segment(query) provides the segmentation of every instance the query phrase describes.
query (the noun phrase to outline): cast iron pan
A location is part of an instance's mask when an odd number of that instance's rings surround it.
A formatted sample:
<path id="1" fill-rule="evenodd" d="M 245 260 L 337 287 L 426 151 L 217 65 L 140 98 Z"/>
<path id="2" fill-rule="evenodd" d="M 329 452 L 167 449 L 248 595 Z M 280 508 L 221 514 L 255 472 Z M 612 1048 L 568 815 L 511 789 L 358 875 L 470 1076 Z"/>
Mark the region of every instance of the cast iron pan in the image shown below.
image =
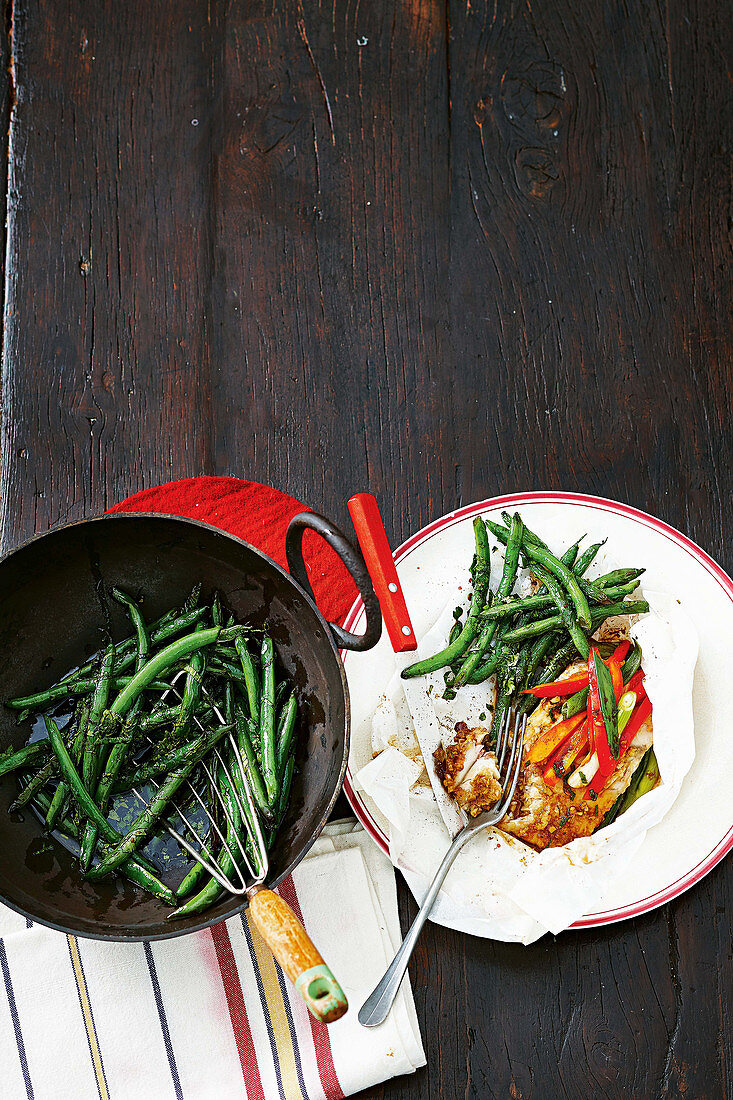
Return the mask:
<path id="1" fill-rule="evenodd" d="M 118 640 L 130 633 L 122 608 L 108 597 L 111 584 L 145 597 L 144 610 L 148 620 L 181 603 L 197 582 L 208 600 L 216 589 L 240 622 L 269 627 L 280 661 L 295 685 L 299 706 L 297 766 L 288 813 L 271 854 L 267 886 L 276 885 L 292 871 L 321 831 L 340 791 L 348 757 L 349 707 L 347 684 L 337 648 L 366 649 L 376 644 L 382 630 L 379 607 L 360 554 L 326 519 L 306 512 L 291 520 L 286 545 L 289 566 L 297 581 L 259 550 L 215 528 L 190 520 L 156 515 L 120 513 L 69 525 L 36 538 L 0 559 L 0 701 L 44 688 L 91 655 L 110 636 Z M 18 787 L 12 774 L 0 780 L 0 900 L 25 916 L 60 930 L 94 938 L 124 941 L 162 939 L 201 929 L 243 910 L 247 900 L 229 895 L 202 916 L 167 922 L 167 907 L 124 881 L 84 883 L 73 856 L 56 843 L 46 841 L 33 813 L 8 816 L 7 809 Z M 338 552 L 356 580 L 367 610 L 366 633 L 358 637 L 324 621 L 313 600 L 300 548 L 305 527 L 316 529 Z M 29 723 L 17 726 L 13 714 L 0 705 L 0 750 L 27 742 Z"/>

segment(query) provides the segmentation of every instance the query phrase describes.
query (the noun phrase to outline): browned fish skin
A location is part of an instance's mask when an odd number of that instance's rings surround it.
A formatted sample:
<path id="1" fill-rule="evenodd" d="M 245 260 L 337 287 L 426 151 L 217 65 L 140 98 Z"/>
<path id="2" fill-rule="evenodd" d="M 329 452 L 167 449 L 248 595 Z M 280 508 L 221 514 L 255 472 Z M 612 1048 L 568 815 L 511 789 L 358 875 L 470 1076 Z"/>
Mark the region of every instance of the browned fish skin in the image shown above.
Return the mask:
<path id="1" fill-rule="evenodd" d="M 447 748 L 440 744 L 434 755 L 435 771 L 446 790 L 464 811 L 473 816 L 491 808 L 501 796 L 501 787 L 496 757 L 484 744 L 488 731 L 481 727 L 470 728 L 463 722 L 455 724 L 456 736 Z"/>

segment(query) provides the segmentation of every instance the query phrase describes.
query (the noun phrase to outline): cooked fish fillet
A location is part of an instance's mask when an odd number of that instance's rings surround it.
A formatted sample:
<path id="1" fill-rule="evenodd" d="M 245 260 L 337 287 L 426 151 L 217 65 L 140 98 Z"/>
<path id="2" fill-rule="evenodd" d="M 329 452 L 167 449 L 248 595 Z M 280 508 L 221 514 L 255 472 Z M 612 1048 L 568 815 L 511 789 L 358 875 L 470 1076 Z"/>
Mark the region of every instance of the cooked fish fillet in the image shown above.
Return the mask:
<path id="1" fill-rule="evenodd" d="M 523 763 L 516 794 L 509 811 L 499 827 L 539 849 L 565 844 L 579 837 L 592 834 L 601 823 L 606 813 L 625 790 L 644 754 L 652 743 L 652 721 L 651 716 L 642 726 L 596 800 L 584 800 L 581 793 L 573 795 L 565 784 L 546 785 L 543 776 L 545 765 L 529 763 L 527 751 L 537 739 L 561 718 L 562 698 L 544 699 L 530 717 L 525 731 Z M 561 678 L 565 678 L 583 669 L 585 664 L 578 662 L 568 667 Z"/>
<path id="2" fill-rule="evenodd" d="M 500 828 L 538 849 L 563 845 L 579 837 L 591 835 L 601 823 L 606 813 L 626 789 L 642 757 L 652 743 L 653 733 L 651 716 L 642 726 L 596 800 L 584 800 L 581 791 L 574 796 L 565 784 L 547 785 L 542 777 L 546 764 L 533 764 L 528 759 L 528 752 L 534 742 L 561 718 L 562 698 L 544 699 L 530 717 L 525 732 L 523 761 L 517 789 L 509 811 L 500 824 Z M 483 745 L 489 734 L 481 727 L 470 729 L 462 722 L 456 726 L 457 736 L 452 744 L 435 753 L 436 771 L 446 789 L 465 810 L 474 816 L 497 802 L 501 794 L 500 779 L 495 757 Z M 579 662 L 568 667 L 562 679 L 586 667 Z"/>
<path id="3" fill-rule="evenodd" d="M 440 745 L 434 754 L 435 770 L 446 790 L 464 811 L 473 817 L 490 808 L 499 800 L 502 791 L 496 757 L 483 743 L 488 735 L 487 730 L 481 727 L 470 728 L 461 722 L 455 725 L 456 736 L 452 743 L 446 747 Z"/>

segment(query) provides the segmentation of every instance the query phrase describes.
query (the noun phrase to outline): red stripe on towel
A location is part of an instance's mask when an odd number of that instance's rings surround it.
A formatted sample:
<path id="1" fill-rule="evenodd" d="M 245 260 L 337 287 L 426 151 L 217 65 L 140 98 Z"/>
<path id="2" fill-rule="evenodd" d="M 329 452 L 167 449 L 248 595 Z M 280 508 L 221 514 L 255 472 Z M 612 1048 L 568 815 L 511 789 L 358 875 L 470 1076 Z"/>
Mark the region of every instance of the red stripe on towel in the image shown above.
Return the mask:
<path id="1" fill-rule="evenodd" d="M 308 1011 L 308 1017 L 313 1038 L 321 1083 L 327 1100 L 342 1100 L 344 1094 L 339 1082 L 335 1068 L 328 1030 L 328 1025 L 319 1022 Z M 303 918 L 292 877 L 288 877 L 278 886 L 278 891 L 293 910 L 299 920 L 303 923 Z"/>
<path id="2" fill-rule="evenodd" d="M 241 983 L 226 924 L 222 922 L 210 928 L 220 970 L 236 1044 L 247 1092 L 248 1100 L 266 1100 L 259 1071 L 254 1044 L 243 997 Z"/>

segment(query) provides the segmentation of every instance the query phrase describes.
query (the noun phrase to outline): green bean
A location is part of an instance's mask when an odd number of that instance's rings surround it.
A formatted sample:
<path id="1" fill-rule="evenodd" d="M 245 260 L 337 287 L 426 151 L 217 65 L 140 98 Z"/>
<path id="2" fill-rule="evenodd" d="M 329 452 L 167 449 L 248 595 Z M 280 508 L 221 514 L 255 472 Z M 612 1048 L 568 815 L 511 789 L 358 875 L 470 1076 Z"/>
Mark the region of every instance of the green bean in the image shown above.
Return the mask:
<path id="1" fill-rule="evenodd" d="M 596 583 L 602 583 L 605 589 L 609 589 L 616 586 L 625 585 L 632 580 L 636 580 L 642 576 L 646 570 L 642 568 L 619 568 L 608 573 L 599 578 Z"/>
<path id="2" fill-rule="evenodd" d="M 236 714 L 237 740 L 239 752 L 246 769 L 248 782 L 255 802 L 261 812 L 269 818 L 271 817 L 271 810 L 266 791 L 253 748 L 248 721 L 241 709 L 237 707 Z"/>
<path id="3" fill-rule="evenodd" d="M 170 774 L 156 792 L 151 800 L 138 816 L 123 838 L 116 846 L 88 875 L 92 880 L 99 879 L 114 869 L 134 852 L 150 833 L 163 815 L 171 799 L 199 762 L 227 732 L 227 726 L 221 726 L 199 738 L 199 749 L 190 761 L 180 766 Z"/>
<path id="4" fill-rule="evenodd" d="M 527 555 L 532 562 L 543 566 L 558 579 L 567 592 L 574 606 L 579 626 L 585 630 L 589 630 L 591 626 L 591 615 L 587 598 L 580 588 L 577 575 L 571 571 L 530 531 L 525 528 L 523 536 L 524 547 Z M 505 528 L 490 521 L 486 521 L 489 528 L 505 545 L 510 535 Z"/>
<path id="5" fill-rule="evenodd" d="M 51 745 L 58 758 L 61 772 L 69 784 L 72 794 L 85 815 L 96 823 L 105 838 L 114 844 L 123 840 L 122 836 L 107 820 L 92 800 L 72 762 L 57 726 L 51 717 L 43 717 Z M 173 899 L 172 891 L 152 875 L 149 875 L 149 890 L 172 903 Z M 122 869 L 126 874 L 130 874 L 130 868 L 138 865 L 130 859 L 122 863 Z"/>
<path id="6" fill-rule="evenodd" d="M 233 780 L 241 816 L 237 832 L 245 844 L 250 857 L 257 866 L 258 870 L 262 869 L 260 854 L 260 848 L 257 833 L 258 822 L 256 809 L 250 805 L 243 776 L 238 766 L 236 755 L 232 752 L 230 778 L 220 774 L 220 788 L 222 795 L 226 799 L 224 784 L 229 778 Z M 242 836 L 242 824 L 247 837 Z"/>
<path id="7" fill-rule="evenodd" d="M 141 731 L 146 732 L 174 722 L 180 712 L 180 704 L 176 705 L 165 705 L 158 709 L 157 707 L 148 715 L 144 715 L 140 717 L 140 727 Z"/>
<path id="8" fill-rule="evenodd" d="M 451 664 L 465 653 L 479 630 L 479 615 L 484 605 L 488 590 L 490 575 L 489 545 L 484 520 L 477 516 L 474 520 L 474 534 L 476 546 L 476 559 L 473 590 L 470 606 L 465 625 L 456 639 L 443 650 L 429 658 L 417 662 L 402 670 L 401 677 L 407 679 L 430 673 Z"/>
<path id="9" fill-rule="evenodd" d="M 533 685 L 536 670 L 552 648 L 557 645 L 559 634 L 550 632 L 541 636 L 533 643 L 527 643 L 530 648 L 525 677 L 521 687 L 525 688 Z M 519 714 L 528 713 L 538 701 L 533 696 L 525 695 L 519 700 L 517 707 Z"/>
<path id="10" fill-rule="evenodd" d="M 554 606 L 555 602 L 551 596 L 541 591 L 522 598 L 511 597 L 501 603 L 494 602 L 491 607 L 486 607 L 481 613 L 481 620 L 496 618 L 503 619 L 521 613 L 541 610 Z M 619 570 L 600 578 L 594 583 L 603 591 L 604 602 L 609 602 L 634 591 L 637 585 L 631 583 L 643 570 Z"/>
<path id="11" fill-rule="evenodd" d="M 174 892 L 176 901 L 180 901 L 191 894 L 194 890 L 198 888 L 203 879 L 211 877 L 207 868 L 201 863 L 195 862 L 193 866 L 181 882 Z"/>
<path id="12" fill-rule="evenodd" d="M 74 719 L 76 726 L 70 748 L 70 757 L 76 767 L 80 764 L 84 745 L 91 704 L 87 699 L 77 704 Z M 66 805 L 68 800 L 68 785 L 62 776 L 59 782 L 50 804 L 46 821 L 46 828 L 51 831 Z"/>
<path id="13" fill-rule="evenodd" d="M 274 664 L 274 650 L 272 641 L 267 635 L 263 638 L 261 653 L 262 677 L 262 691 L 260 705 L 259 737 L 262 761 L 262 771 L 267 794 L 267 800 L 270 807 L 274 807 L 279 788 L 277 770 L 274 719 L 274 695 L 275 687 Z"/>
<path id="14" fill-rule="evenodd" d="M 258 723 L 260 715 L 260 688 L 258 675 L 255 668 L 244 637 L 241 636 L 235 640 L 234 644 L 241 663 L 243 673 L 245 677 L 250 718 Z"/>
<path id="15" fill-rule="evenodd" d="M 157 647 L 160 643 L 174 638 L 190 628 L 196 626 L 205 616 L 207 611 L 206 607 L 194 609 L 154 631 L 150 631 L 150 643 L 151 649 Z M 115 676 L 136 663 L 136 652 L 131 652 L 116 666 Z"/>
<path id="16" fill-rule="evenodd" d="M 150 648 L 150 638 L 144 618 L 137 603 L 126 593 L 115 586 L 112 590 L 112 596 L 126 607 L 135 631 L 137 645 L 136 654 L 136 672 L 140 669 L 147 659 Z"/>
<path id="17" fill-rule="evenodd" d="M 222 626 L 222 611 L 221 600 L 219 592 L 217 591 L 214 596 L 211 609 L 211 615 L 213 626 Z"/>
<path id="18" fill-rule="evenodd" d="M 236 642 L 237 637 L 242 637 L 247 633 L 248 628 L 242 625 L 234 625 L 236 626 L 225 627 L 220 630 L 219 640 L 224 643 L 230 641 Z"/>
<path id="19" fill-rule="evenodd" d="M 100 727 L 102 716 L 108 701 L 111 674 L 115 657 L 115 646 L 110 644 L 105 652 L 92 700 L 84 747 L 82 765 L 82 777 L 87 791 L 91 794 L 95 793 L 102 764 L 102 750 L 100 742 Z M 81 845 L 80 858 L 82 869 L 86 872 L 91 861 L 97 836 L 97 830 L 92 822 L 88 822 L 85 828 Z"/>
<path id="20" fill-rule="evenodd" d="M 469 678 L 479 666 L 496 630 L 496 621 L 490 621 L 484 624 L 477 639 L 465 657 L 457 674 L 447 682 L 443 696 L 446 700 L 453 698 L 456 692 Z M 523 525 L 519 515 L 515 514 L 512 520 L 504 562 L 502 576 L 497 591 L 496 600 L 504 600 L 513 589 L 516 578 L 519 555 L 522 544 Z"/>
<path id="21" fill-rule="evenodd" d="M 575 562 L 579 551 L 580 542 L 586 537 L 583 534 L 575 543 L 571 545 L 565 553 L 560 557 L 560 561 L 568 568 L 573 568 Z"/>
<path id="22" fill-rule="evenodd" d="M 642 658 L 642 651 L 640 645 L 635 641 L 633 647 L 627 656 L 622 667 L 622 678 L 624 684 L 628 682 L 641 666 Z"/>
<path id="23" fill-rule="evenodd" d="M 115 699 L 109 709 L 110 715 L 120 717 L 128 711 L 142 691 L 163 672 L 180 659 L 216 641 L 222 632 L 220 628 L 215 627 L 194 632 L 176 640 L 149 659 L 140 671 L 135 674 L 127 685 Z"/>
<path id="24" fill-rule="evenodd" d="M 290 686 L 286 680 L 281 680 L 280 682 L 276 682 L 275 694 L 274 699 L 276 712 L 279 712 L 285 699 L 286 694 L 288 694 L 290 690 Z"/>
<path id="25" fill-rule="evenodd" d="M 138 717 L 133 708 L 128 715 L 120 740 L 113 746 L 106 763 L 103 773 L 96 786 L 95 798 L 100 809 L 106 817 L 109 807 L 109 802 L 115 779 L 127 755 L 138 725 Z M 93 856 L 99 829 L 92 823 L 87 821 L 81 847 L 82 869 L 87 870 Z"/>
<path id="26" fill-rule="evenodd" d="M 476 668 L 469 678 L 467 682 L 473 684 L 484 682 L 491 675 L 496 671 L 503 651 L 503 638 L 512 626 L 511 622 L 507 619 L 500 622 L 498 627 L 494 646 L 490 656 L 480 665 Z"/>
<path id="27" fill-rule="evenodd" d="M 4 756 L 0 758 L 0 777 L 1 777 L 19 768 L 27 766 L 29 762 L 35 759 L 35 758 L 48 752 L 48 743 L 44 740 L 40 740 L 24 746 L 13 752 L 9 752 Z"/>
<path id="28" fill-rule="evenodd" d="M 282 780 L 285 764 L 290 754 L 293 741 L 297 711 L 297 702 L 295 693 L 291 693 L 279 716 L 277 735 L 277 764 L 278 776 Z"/>
<path id="29" fill-rule="evenodd" d="M 44 721 L 51 746 L 58 759 L 61 773 L 68 784 L 74 798 L 83 814 L 98 825 L 103 835 L 113 843 L 121 839 L 119 832 L 108 822 L 91 797 L 73 763 L 62 737 L 54 720 L 50 717 L 44 715 Z"/>
<path id="30" fill-rule="evenodd" d="M 497 679 L 497 697 L 489 733 L 490 743 L 495 750 L 497 746 L 498 734 L 500 731 L 510 704 L 513 690 L 507 690 L 501 673 Z"/>
<path id="31" fill-rule="evenodd" d="M 587 709 L 589 689 L 586 687 L 570 696 L 563 704 L 562 709 L 562 714 L 564 718 L 569 718 Z"/>
<path id="32" fill-rule="evenodd" d="M 200 697 L 202 680 L 206 669 L 206 659 L 203 653 L 197 652 L 192 655 L 186 678 L 178 714 L 171 735 L 171 739 L 176 739 L 189 730 L 195 707 Z"/>
<path id="33" fill-rule="evenodd" d="M 205 616 L 207 608 L 203 607 L 187 606 L 193 599 L 197 600 L 196 590 L 201 588 L 197 586 L 181 608 L 167 613 L 146 627 L 149 634 L 151 645 L 155 645 L 184 631 Z M 131 636 L 116 644 L 116 664 L 112 674 L 117 677 L 136 662 L 137 636 Z M 81 666 L 64 676 L 54 687 L 59 687 L 81 678 L 85 678 L 98 664 L 98 656 L 96 655 Z"/>
<path id="34" fill-rule="evenodd" d="M 246 677 L 242 669 L 231 663 L 218 658 L 212 658 L 207 666 L 207 670 L 211 675 L 224 678 L 228 680 L 233 680 L 246 685 Z"/>
<path id="35" fill-rule="evenodd" d="M 96 786 L 99 761 L 98 745 L 97 741 L 100 723 L 108 701 L 111 673 L 115 655 L 115 647 L 111 645 L 106 649 L 93 695 L 87 728 L 83 759 L 83 777 L 86 788 L 91 793 Z"/>
<path id="36" fill-rule="evenodd" d="M 295 768 L 295 757 L 292 753 L 286 760 L 283 772 L 283 776 L 277 810 L 276 825 L 276 831 L 280 826 L 286 812 Z"/>
<path id="37" fill-rule="evenodd" d="M 573 570 L 576 576 L 581 576 L 585 573 L 592 563 L 600 550 L 607 540 L 605 539 L 586 548 L 586 549 L 574 565 Z"/>
<path id="38" fill-rule="evenodd" d="M 507 534 L 511 529 L 513 518 L 513 514 L 506 510 L 503 510 L 501 514 L 506 526 Z M 537 545 L 548 551 L 550 547 L 535 534 L 530 531 L 530 538 L 533 544 Z M 490 526 L 489 521 L 486 521 L 488 526 Z M 526 530 L 524 526 L 522 530 Z"/>
<path id="39" fill-rule="evenodd" d="M 29 781 L 10 805 L 8 808 L 8 813 L 13 813 L 22 809 L 35 794 L 39 790 L 49 783 L 57 771 L 57 760 L 52 755 L 52 759 L 45 764 Z"/>
<path id="40" fill-rule="evenodd" d="M 634 615 L 648 612 L 649 604 L 645 601 L 623 601 L 595 609 L 591 612 L 591 630 L 595 630 L 608 618 L 618 615 Z M 511 631 L 505 636 L 505 640 L 510 643 L 520 642 L 543 633 L 549 630 L 556 630 L 564 624 L 561 615 L 554 615 Z"/>
<path id="41" fill-rule="evenodd" d="M 30 712 L 39 712 L 46 704 L 52 704 L 71 695 L 92 695 L 97 685 L 97 679 L 83 679 L 75 681 L 56 685 L 34 696 L 30 696 L 9 701 L 5 705 L 12 709 L 23 709 L 26 703 Z M 118 690 L 127 686 L 135 678 L 130 676 L 113 677 L 109 685 Z M 170 685 L 157 679 L 147 685 L 148 690 L 167 691 Z"/>
<path id="42" fill-rule="evenodd" d="M 625 812 L 634 802 L 657 786 L 660 776 L 658 764 L 654 751 L 653 746 L 649 747 L 635 773 L 631 783 L 624 794 L 619 810 L 619 815 Z"/>
<path id="43" fill-rule="evenodd" d="M 570 641 L 558 649 L 543 667 L 541 671 L 541 678 L 537 681 L 540 683 L 551 682 L 559 676 L 577 656 L 574 642 Z"/>
<path id="44" fill-rule="evenodd" d="M 537 579 L 541 581 L 552 597 L 559 611 L 561 618 L 573 641 L 580 656 L 587 660 L 590 651 L 590 647 L 587 636 L 581 629 L 576 621 L 575 616 L 566 599 L 564 592 L 559 583 L 553 575 L 541 565 L 536 564 L 534 569 Z"/>
<path id="45" fill-rule="evenodd" d="M 134 787 L 138 787 L 158 776 L 167 774 L 174 768 L 189 761 L 196 754 L 199 738 L 196 738 L 173 749 L 167 749 L 163 759 L 157 758 L 145 761 L 132 771 L 119 774 L 114 781 L 113 790 L 117 792 L 128 791 Z"/>

